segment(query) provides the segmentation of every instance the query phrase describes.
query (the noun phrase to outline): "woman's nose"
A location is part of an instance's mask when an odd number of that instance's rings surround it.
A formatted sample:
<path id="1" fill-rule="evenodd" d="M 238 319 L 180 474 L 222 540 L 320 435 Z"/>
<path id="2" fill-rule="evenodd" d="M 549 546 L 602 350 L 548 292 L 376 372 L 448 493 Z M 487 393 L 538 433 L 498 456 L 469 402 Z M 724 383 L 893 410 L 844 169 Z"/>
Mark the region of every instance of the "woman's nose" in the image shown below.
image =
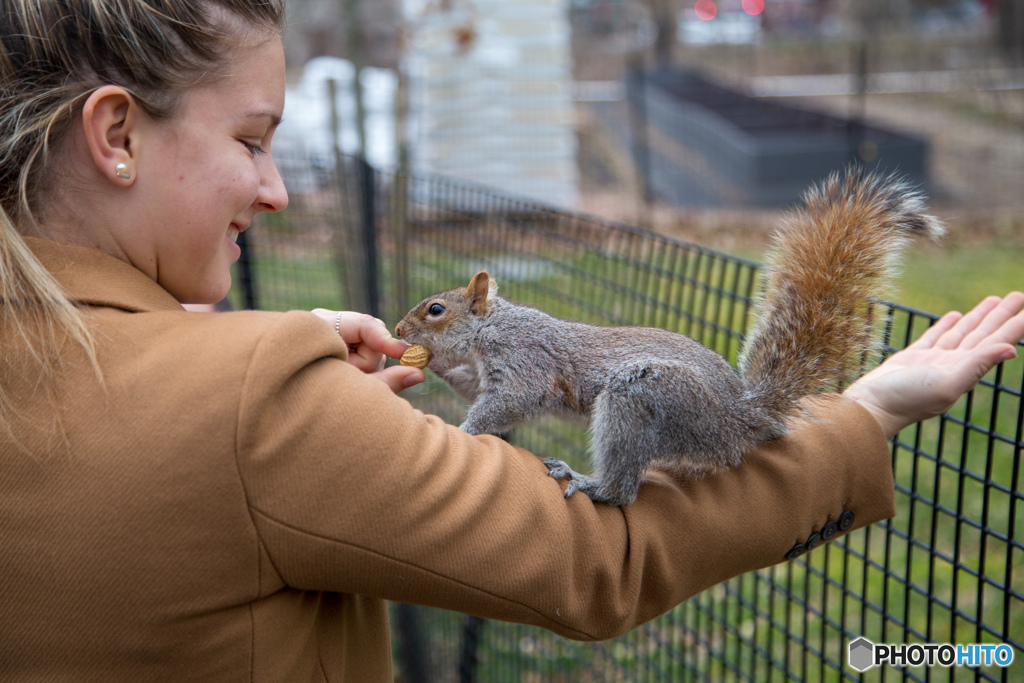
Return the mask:
<path id="1" fill-rule="evenodd" d="M 262 211 L 271 212 L 279 212 L 288 206 L 288 195 L 283 181 L 273 159 L 269 158 L 264 166 L 264 170 L 261 179 L 260 189 L 257 199 L 257 204 Z"/>

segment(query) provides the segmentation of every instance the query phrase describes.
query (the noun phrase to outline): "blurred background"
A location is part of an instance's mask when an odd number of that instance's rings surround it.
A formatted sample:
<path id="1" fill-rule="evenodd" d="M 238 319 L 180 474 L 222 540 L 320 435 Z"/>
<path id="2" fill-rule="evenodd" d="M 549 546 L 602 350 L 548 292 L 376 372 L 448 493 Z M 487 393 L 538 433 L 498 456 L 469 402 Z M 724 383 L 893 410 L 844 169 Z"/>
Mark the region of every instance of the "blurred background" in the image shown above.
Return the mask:
<path id="1" fill-rule="evenodd" d="M 941 251 L 926 252 L 927 269 L 911 260 L 908 277 L 919 271 L 933 297 L 913 297 L 909 304 L 940 311 L 963 286 L 959 277 L 950 292 L 935 275 L 959 269 L 971 274 L 980 294 L 1024 285 L 1016 264 L 1024 254 L 1024 0 L 399 0 L 289 0 L 290 26 L 286 38 L 290 82 L 285 117 L 274 143 L 280 159 L 314 159 L 329 168 L 335 143 L 345 154 L 363 154 L 376 170 L 434 174 L 479 184 L 531 201 L 649 228 L 661 233 L 757 259 L 771 227 L 809 184 L 852 162 L 903 174 L 923 189 L 934 212 L 949 222 L 950 235 Z M 317 168 L 287 169 L 294 196 L 317 188 Z"/>

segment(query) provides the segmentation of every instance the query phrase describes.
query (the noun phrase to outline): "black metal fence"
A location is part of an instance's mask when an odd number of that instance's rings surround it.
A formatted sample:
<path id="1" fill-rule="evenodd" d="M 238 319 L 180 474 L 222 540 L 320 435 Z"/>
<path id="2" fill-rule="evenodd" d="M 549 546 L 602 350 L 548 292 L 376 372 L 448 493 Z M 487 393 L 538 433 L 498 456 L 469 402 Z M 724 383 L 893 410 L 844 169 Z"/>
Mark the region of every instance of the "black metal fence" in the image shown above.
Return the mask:
<path id="1" fill-rule="evenodd" d="M 891 446 L 898 512 L 895 518 L 851 534 L 791 562 L 724 582 L 618 640 L 593 644 L 574 643 L 533 627 L 492 622 L 434 610 L 395 606 L 395 665 L 402 681 L 653 681 L 1024 680 L 1024 503 L 1021 482 L 1024 359 L 1001 365 L 947 415 L 903 431 Z M 480 268 L 488 269 L 505 295 L 561 316 L 602 324 L 654 325 L 685 333 L 735 360 L 757 286 L 757 264 L 635 228 L 564 212 L 441 179 L 376 173 L 355 159 L 330 159 L 319 166 L 282 160 L 293 203 L 285 213 L 266 216 L 248 233 L 247 262 L 236 280 L 234 304 L 273 309 L 326 307 L 373 311 L 392 326 L 411 305 L 435 291 L 463 284 Z M 961 660 L 955 667 L 916 667 L 913 649 L 908 665 L 873 668 L 863 675 L 848 662 L 848 644 L 860 637 L 879 644 L 982 644 L 1004 646 L 981 651 L 1015 659 L 1009 667 Z M 584 468 L 584 431 L 546 419 L 513 432 L 512 441 L 535 452 L 558 457 Z M 888 350 L 903 348 L 933 322 L 936 316 L 893 304 L 881 304 Z M 467 407 L 434 378 L 404 394 L 421 408 L 458 423 Z"/>

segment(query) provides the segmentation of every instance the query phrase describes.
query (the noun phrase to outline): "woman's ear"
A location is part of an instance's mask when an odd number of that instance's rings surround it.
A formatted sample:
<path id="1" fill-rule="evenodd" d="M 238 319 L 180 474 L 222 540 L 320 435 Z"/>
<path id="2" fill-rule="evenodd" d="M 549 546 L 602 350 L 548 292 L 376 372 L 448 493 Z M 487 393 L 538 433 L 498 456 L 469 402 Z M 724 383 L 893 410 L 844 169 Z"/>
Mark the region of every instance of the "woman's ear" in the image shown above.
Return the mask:
<path id="1" fill-rule="evenodd" d="M 139 106 L 131 94 L 121 86 L 105 85 L 92 92 L 84 104 L 82 114 L 83 132 L 93 161 L 100 173 L 116 185 L 127 187 L 133 183 L 136 173 L 135 163 L 136 159 L 132 152 L 131 139 L 136 119 L 139 113 Z"/>

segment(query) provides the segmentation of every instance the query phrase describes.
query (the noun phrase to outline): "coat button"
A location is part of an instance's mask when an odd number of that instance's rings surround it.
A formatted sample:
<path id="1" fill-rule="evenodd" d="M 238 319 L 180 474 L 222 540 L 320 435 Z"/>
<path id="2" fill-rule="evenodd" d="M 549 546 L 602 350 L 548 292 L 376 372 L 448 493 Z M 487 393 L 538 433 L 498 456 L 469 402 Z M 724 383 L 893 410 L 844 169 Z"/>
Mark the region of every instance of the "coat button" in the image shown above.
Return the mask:
<path id="1" fill-rule="evenodd" d="M 796 543 L 786 554 L 784 559 L 792 560 L 798 557 L 803 554 L 806 550 L 804 544 Z"/>
<path id="2" fill-rule="evenodd" d="M 809 536 L 805 543 L 806 550 L 809 551 L 817 547 L 821 543 L 822 537 L 820 533 L 814 533 L 810 536 Z"/>
<path id="3" fill-rule="evenodd" d="M 850 511 L 844 511 L 841 515 L 838 521 L 839 529 L 843 531 L 847 531 L 852 527 L 854 520 L 854 514 Z"/>
<path id="4" fill-rule="evenodd" d="M 822 528 L 821 533 L 822 539 L 828 541 L 835 537 L 839 530 L 839 525 L 834 521 L 830 521 Z"/>

